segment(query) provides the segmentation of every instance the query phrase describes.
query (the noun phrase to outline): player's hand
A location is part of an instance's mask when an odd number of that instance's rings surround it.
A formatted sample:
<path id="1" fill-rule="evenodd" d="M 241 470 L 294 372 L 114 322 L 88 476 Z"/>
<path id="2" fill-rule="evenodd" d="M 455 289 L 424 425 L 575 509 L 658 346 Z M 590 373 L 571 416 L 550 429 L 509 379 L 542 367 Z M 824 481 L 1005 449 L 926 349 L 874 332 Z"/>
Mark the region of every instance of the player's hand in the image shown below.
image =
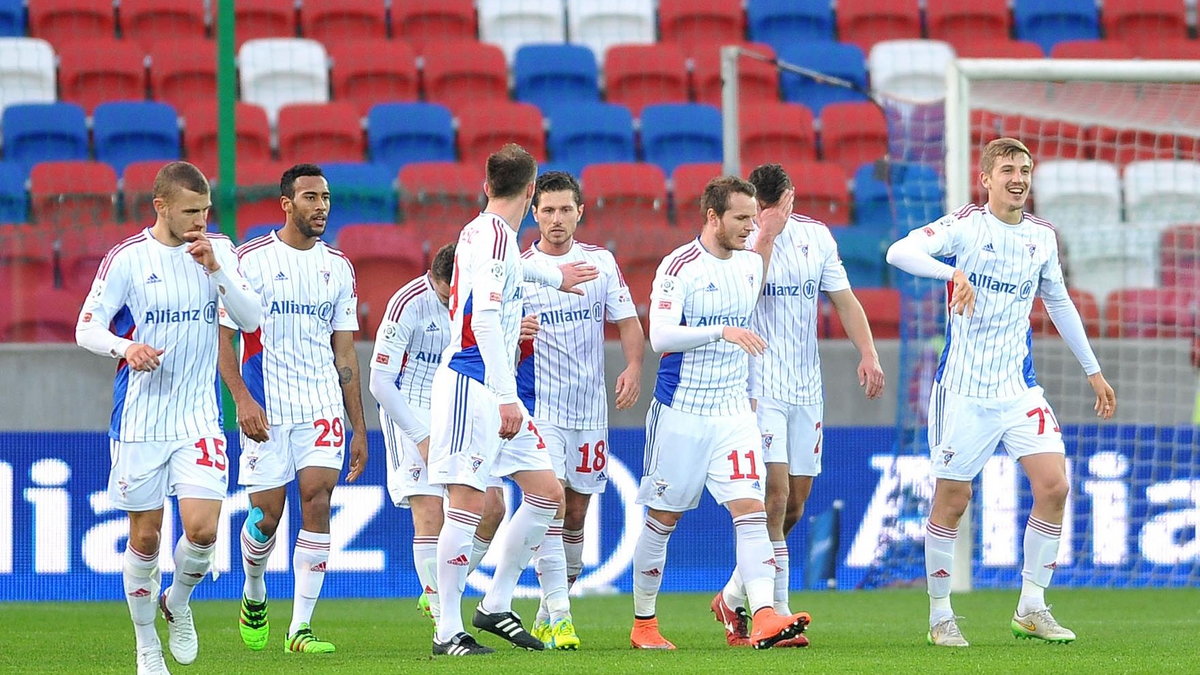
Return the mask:
<path id="1" fill-rule="evenodd" d="M 533 340 L 540 329 L 540 323 L 536 314 L 532 314 L 523 317 L 520 326 L 520 333 L 519 342 L 525 342 Z"/>
<path id="2" fill-rule="evenodd" d="M 615 386 L 615 405 L 618 410 L 630 409 L 637 401 L 640 396 L 640 388 L 641 370 L 635 366 L 629 366 L 618 375 Z"/>
<path id="3" fill-rule="evenodd" d="M 499 406 L 501 422 L 499 433 L 500 437 L 505 440 L 510 440 L 516 436 L 519 431 L 523 417 L 520 404 L 516 403 L 506 403 Z"/>
<path id="4" fill-rule="evenodd" d="M 350 449 L 350 460 L 349 471 L 347 475 L 347 482 L 355 482 L 361 475 L 364 471 L 368 456 L 366 433 L 358 433 L 356 432 L 351 434 Z"/>
<path id="5" fill-rule="evenodd" d="M 885 376 L 877 356 L 869 355 L 862 358 L 857 369 L 859 385 L 864 388 L 867 399 L 876 399 L 880 397 L 885 385 Z"/>
<path id="6" fill-rule="evenodd" d="M 759 238 L 767 237 L 774 238 L 782 232 L 793 212 L 795 188 L 788 188 L 782 194 L 779 200 L 773 205 L 759 211 L 757 220 L 760 229 Z"/>
<path id="7" fill-rule="evenodd" d="M 563 276 L 563 283 L 558 290 L 583 296 L 583 290 L 576 287 L 581 284 L 599 277 L 599 268 L 581 261 L 575 261 L 558 266 Z"/>
<path id="8" fill-rule="evenodd" d="M 260 443 L 268 441 L 269 423 L 264 409 L 252 397 L 247 399 L 235 401 L 237 412 L 237 422 L 240 429 L 248 438 Z"/>
<path id="9" fill-rule="evenodd" d="M 1107 382 L 1102 373 L 1097 373 L 1088 377 L 1088 381 L 1096 395 L 1096 401 L 1094 407 L 1098 417 L 1107 420 L 1112 418 L 1116 411 L 1117 405 L 1115 391 Z"/>
<path id="10" fill-rule="evenodd" d="M 134 343 L 127 348 L 124 355 L 126 361 L 132 369 L 136 371 L 149 372 L 154 370 L 160 366 L 160 357 L 166 352 L 161 349 L 156 349 L 146 344 L 140 343 Z"/>
<path id="11" fill-rule="evenodd" d="M 949 308 L 951 313 L 960 315 L 973 316 L 976 296 L 975 290 L 961 270 L 956 269 L 952 277 L 953 293 L 950 299 Z"/>
<path id="12" fill-rule="evenodd" d="M 722 339 L 739 346 L 748 353 L 753 356 L 761 355 L 767 348 L 767 344 L 764 339 L 751 331 L 743 328 L 732 326 L 725 326 L 722 331 Z"/>
<path id="13" fill-rule="evenodd" d="M 186 249 L 196 262 L 204 266 L 210 274 L 219 271 L 220 266 L 212 247 L 211 242 L 203 231 L 185 232 L 181 237 L 185 242 L 189 242 Z"/>
<path id="14" fill-rule="evenodd" d="M 428 465 L 428 460 L 430 437 L 426 435 L 426 438 L 416 444 L 419 453 L 423 461 Z"/>

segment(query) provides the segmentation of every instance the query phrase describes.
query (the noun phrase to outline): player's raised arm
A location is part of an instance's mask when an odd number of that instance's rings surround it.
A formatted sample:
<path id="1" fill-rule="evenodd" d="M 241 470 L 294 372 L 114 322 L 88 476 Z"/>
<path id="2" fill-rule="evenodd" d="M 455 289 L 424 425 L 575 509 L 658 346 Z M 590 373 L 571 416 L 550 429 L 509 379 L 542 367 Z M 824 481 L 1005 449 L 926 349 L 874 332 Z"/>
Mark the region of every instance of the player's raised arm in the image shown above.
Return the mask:
<path id="1" fill-rule="evenodd" d="M 527 261 L 522 264 L 523 277 L 524 281 L 543 285 L 555 288 L 561 291 L 578 295 L 582 295 L 583 291 L 577 288 L 580 284 L 599 278 L 599 270 L 595 266 L 582 261 L 575 261 L 556 266 L 538 261 Z"/>
<path id="2" fill-rule="evenodd" d="M 778 201 L 771 205 L 760 209 L 757 220 L 758 227 L 753 242 L 749 247 L 762 257 L 763 264 L 764 280 L 768 269 L 773 252 L 775 239 L 782 232 L 793 212 L 794 198 L 794 188 L 786 188 Z"/>
<path id="3" fill-rule="evenodd" d="M 246 332 L 253 332 L 259 329 L 262 318 L 262 307 L 260 295 L 252 289 L 248 282 L 239 271 L 237 256 L 228 240 L 220 239 L 215 242 L 207 238 L 203 232 L 190 232 L 183 235 L 184 240 L 190 242 L 189 250 L 209 271 L 211 279 L 216 285 L 220 303 L 238 328 Z M 206 254 L 200 255 L 196 249 L 209 249 Z M 209 262 L 216 265 L 216 270 L 209 266 Z"/>
<path id="4" fill-rule="evenodd" d="M 957 242 L 956 232 L 950 226 L 952 217 L 948 217 L 912 231 L 889 247 L 886 257 L 888 263 L 915 276 L 953 282 L 953 291 L 949 302 L 951 313 L 973 315 L 976 291 L 963 272 L 939 260 L 934 256 L 951 255 Z"/>

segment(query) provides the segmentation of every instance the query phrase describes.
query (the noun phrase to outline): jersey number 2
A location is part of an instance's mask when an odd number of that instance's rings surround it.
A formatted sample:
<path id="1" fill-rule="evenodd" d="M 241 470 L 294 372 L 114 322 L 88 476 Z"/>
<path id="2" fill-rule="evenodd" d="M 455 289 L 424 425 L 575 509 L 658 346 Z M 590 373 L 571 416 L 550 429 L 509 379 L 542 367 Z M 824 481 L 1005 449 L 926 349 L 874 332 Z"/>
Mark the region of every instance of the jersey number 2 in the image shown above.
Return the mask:
<path id="1" fill-rule="evenodd" d="M 196 460 L 197 465 L 214 468 L 219 471 L 225 471 L 227 466 L 226 456 L 224 450 L 224 441 L 218 438 L 202 438 L 193 445 L 201 451 L 201 457 Z"/>

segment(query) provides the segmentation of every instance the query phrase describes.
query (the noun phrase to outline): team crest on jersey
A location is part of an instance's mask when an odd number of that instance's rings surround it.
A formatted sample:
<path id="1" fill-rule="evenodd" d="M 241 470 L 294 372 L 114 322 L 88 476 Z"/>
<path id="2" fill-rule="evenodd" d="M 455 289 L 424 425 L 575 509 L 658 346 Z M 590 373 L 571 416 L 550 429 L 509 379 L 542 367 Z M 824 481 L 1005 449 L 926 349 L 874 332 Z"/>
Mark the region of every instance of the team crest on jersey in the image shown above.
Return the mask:
<path id="1" fill-rule="evenodd" d="M 807 257 L 809 253 L 809 243 L 802 243 L 798 246 L 803 256 Z"/>
<path id="2" fill-rule="evenodd" d="M 329 270 L 321 270 L 320 273 L 325 284 L 328 285 L 330 281 L 331 274 Z"/>
<path id="3" fill-rule="evenodd" d="M 943 458 L 943 465 L 947 467 L 955 454 L 955 451 L 951 450 L 945 450 L 942 452 Z"/>
<path id="4" fill-rule="evenodd" d="M 669 486 L 667 482 L 660 479 L 654 482 L 656 496 L 662 497 Z"/>
<path id="5" fill-rule="evenodd" d="M 746 279 L 750 287 L 756 286 L 757 280 L 754 274 L 747 274 Z"/>
<path id="6" fill-rule="evenodd" d="M 773 443 L 773 433 L 765 433 L 761 435 L 762 439 L 762 448 L 765 453 L 770 450 Z"/>
<path id="7" fill-rule="evenodd" d="M 477 472 L 481 465 L 483 461 L 483 457 L 476 455 L 471 455 L 471 468 L 472 472 Z"/>
<path id="8" fill-rule="evenodd" d="M 1030 258 L 1035 257 L 1037 249 L 1037 245 L 1033 243 L 1027 243 L 1026 246 L 1029 252 Z"/>
<path id="9" fill-rule="evenodd" d="M 419 482 L 422 469 L 421 465 L 414 464 L 410 467 L 409 472 L 410 478 L 412 482 Z"/>

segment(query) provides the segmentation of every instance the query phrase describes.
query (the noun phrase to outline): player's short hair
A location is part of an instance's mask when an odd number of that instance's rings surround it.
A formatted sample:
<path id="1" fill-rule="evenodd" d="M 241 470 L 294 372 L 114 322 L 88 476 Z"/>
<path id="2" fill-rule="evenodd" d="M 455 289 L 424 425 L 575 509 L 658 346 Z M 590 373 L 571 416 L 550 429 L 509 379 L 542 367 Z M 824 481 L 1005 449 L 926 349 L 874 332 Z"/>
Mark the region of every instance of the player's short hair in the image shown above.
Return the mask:
<path id="1" fill-rule="evenodd" d="M 280 180 L 280 192 L 281 196 L 291 199 L 295 198 L 295 183 L 298 178 L 308 176 L 323 177 L 323 171 L 318 165 L 307 163 L 293 165 L 283 173 Z"/>
<path id="2" fill-rule="evenodd" d="M 206 194 L 210 193 L 210 187 L 207 179 L 197 166 L 184 161 L 174 161 L 163 166 L 157 174 L 153 186 L 153 198 L 169 199 L 175 196 L 182 188 L 199 194 Z"/>
<path id="3" fill-rule="evenodd" d="M 486 164 L 486 180 L 492 197 L 500 199 L 513 197 L 521 194 L 536 178 L 537 162 L 523 147 L 514 143 L 508 143 L 488 157 Z"/>
<path id="4" fill-rule="evenodd" d="M 572 191 L 576 206 L 582 203 L 582 194 L 579 182 L 569 173 L 561 171 L 548 171 L 537 178 L 532 203 L 535 208 L 538 206 L 541 192 L 547 192 Z"/>
<path id="5" fill-rule="evenodd" d="M 456 247 L 456 243 L 451 243 L 444 246 L 438 250 L 433 259 L 431 266 L 431 271 L 433 278 L 448 283 L 452 280 L 454 262 Z"/>
<path id="6" fill-rule="evenodd" d="M 748 180 L 755 188 L 757 192 L 757 198 L 760 203 L 767 207 L 775 205 L 782 196 L 784 191 L 794 186 L 789 176 L 779 163 L 758 165 L 750 174 Z"/>
<path id="7" fill-rule="evenodd" d="M 1013 157 L 1018 154 L 1023 154 L 1029 157 L 1031 162 L 1033 161 L 1032 154 L 1024 143 L 1017 139 L 1009 137 L 1002 137 L 990 141 L 985 147 L 980 159 L 980 168 L 983 173 L 990 173 L 994 166 L 997 159 Z"/>
<path id="8" fill-rule="evenodd" d="M 752 198 L 756 197 L 756 188 L 753 184 L 736 176 L 720 176 L 709 181 L 704 190 L 701 200 L 701 211 L 706 214 L 711 208 L 719 218 L 728 210 L 730 197 L 734 193 L 744 194 Z"/>

